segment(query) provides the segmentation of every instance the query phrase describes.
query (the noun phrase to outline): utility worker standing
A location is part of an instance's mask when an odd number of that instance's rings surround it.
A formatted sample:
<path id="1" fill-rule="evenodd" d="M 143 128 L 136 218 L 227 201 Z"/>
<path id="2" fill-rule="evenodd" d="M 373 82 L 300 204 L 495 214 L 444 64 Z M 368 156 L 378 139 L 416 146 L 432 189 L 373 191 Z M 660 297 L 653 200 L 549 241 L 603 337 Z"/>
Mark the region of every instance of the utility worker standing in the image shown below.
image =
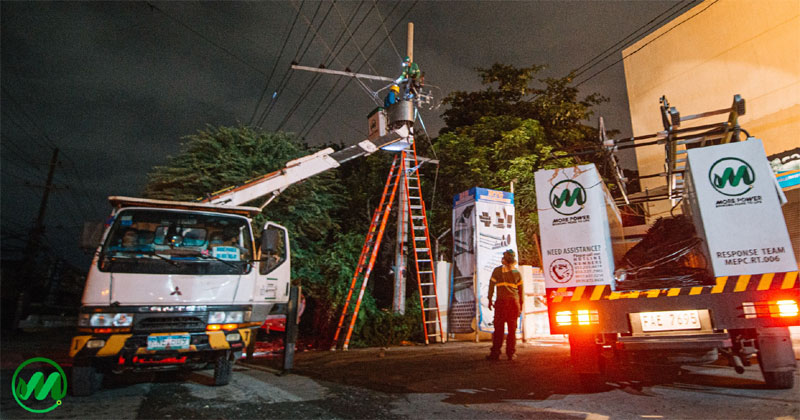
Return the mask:
<path id="1" fill-rule="evenodd" d="M 384 104 L 384 109 L 387 109 L 392 105 L 397 102 L 397 97 L 399 93 L 399 87 L 397 84 L 393 84 L 390 88 L 390 89 L 385 99 Z"/>
<path id="2" fill-rule="evenodd" d="M 492 274 L 488 291 L 489 309 L 494 308 L 494 324 L 493 343 L 490 354 L 486 358 L 490 360 L 499 360 L 506 324 L 508 325 L 508 333 L 506 343 L 506 353 L 508 360 L 514 360 L 515 356 L 516 334 L 517 322 L 523 302 L 524 295 L 521 275 L 516 266 L 515 250 L 509 249 L 504 252 L 502 260 L 503 265 L 495 268 Z M 497 291 L 497 300 L 492 303 L 495 287 Z"/>

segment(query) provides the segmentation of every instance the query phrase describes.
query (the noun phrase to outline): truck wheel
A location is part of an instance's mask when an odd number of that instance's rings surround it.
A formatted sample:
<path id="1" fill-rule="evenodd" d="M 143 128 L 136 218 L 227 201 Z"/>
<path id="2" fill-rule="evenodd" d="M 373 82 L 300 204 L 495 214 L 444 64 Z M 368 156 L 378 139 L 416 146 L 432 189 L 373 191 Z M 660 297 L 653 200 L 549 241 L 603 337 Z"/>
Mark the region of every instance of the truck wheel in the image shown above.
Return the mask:
<path id="1" fill-rule="evenodd" d="M 794 387 L 794 371 L 781 371 L 777 372 L 762 372 L 765 382 L 768 388 L 773 389 L 790 389 Z"/>
<path id="2" fill-rule="evenodd" d="M 221 386 L 226 385 L 229 383 L 232 372 L 233 366 L 235 362 L 232 358 L 230 351 L 226 351 L 216 358 L 214 365 L 214 386 Z"/>
<path id="3" fill-rule="evenodd" d="M 759 366 L 766 384 L 768 388 L 775 389 L 791 389 L 794 385 L 794 380 L 796 365 L 794 354 L 788 328 L 784 327 L 776 327 L 772 328 L 759 328 L 757 341 Z"/>
<path id="4" fill-rule="evenodd" d="M 95 367 L 90 364 L 88 365 L 74 365 L 71 370 L 71 382 L 69 385 L 72 395 L 77 396 L 88 396 L 93 394 L 99 390 L 102 386 L 103 374 Z"/>

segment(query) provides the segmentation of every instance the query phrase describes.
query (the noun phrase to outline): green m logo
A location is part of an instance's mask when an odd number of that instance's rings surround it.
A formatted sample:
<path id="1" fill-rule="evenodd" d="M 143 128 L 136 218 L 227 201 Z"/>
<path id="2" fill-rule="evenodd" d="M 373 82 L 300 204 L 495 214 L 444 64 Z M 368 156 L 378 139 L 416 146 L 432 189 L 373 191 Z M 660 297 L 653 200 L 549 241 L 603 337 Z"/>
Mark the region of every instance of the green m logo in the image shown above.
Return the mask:
<path id="1" fill-rule="evenodd" d="M 50 359 L 40 357 L 36 357 L 23 362 L 16 370 L 12 378 L 12 394 L 19 405 L 26 410 L 35 413 L 45 413 L 51 411 L 62 404 L 61 400 L 66 395 L 67 387 L 66 375 L 61 367 Z M 20 375 L 24 367 L 34 363 L 43 363 L 55 368 L 57 372 L 52 372 L 45 379 L 45 374 L 39 371 L 35 372 L 26 382 Z M 32 408 L 25 404 L 32 397 L 39 402 L 45 400 L 48 396 L 53 400 L 53 404 L 48 407 L 42 409 Z"/>
<path id="2" fill-rule="evenodd" d="M 709 171 L 709 181 L 715 190 L 726 196 L 739 196 L 744 194 L 751 190 L 755 181 L 755 174 L 751 166 L 746 162 L 737 158 L 730 157 L 717 160 L 711 167 Z"/>
<path id="3" fill-rule="evenodd" d="M 554 185 L 549 194 L 551 207 L 558 213 L 564 215 L 572 215 L 582 210 L 587 198 L 586 192 L 583 186 L 578 182 L 571 180 L 564 180 Z"/>

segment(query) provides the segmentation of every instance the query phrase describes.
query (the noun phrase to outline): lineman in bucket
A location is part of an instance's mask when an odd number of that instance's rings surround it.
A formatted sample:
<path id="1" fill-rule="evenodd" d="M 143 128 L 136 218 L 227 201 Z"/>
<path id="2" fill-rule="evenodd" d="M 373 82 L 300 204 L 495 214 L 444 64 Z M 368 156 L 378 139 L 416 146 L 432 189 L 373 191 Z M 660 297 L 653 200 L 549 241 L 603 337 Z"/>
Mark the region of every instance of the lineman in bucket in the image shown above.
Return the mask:
<path id="1" fill-rule="evenodd" d="M 516 332 L 517 324 L 524 297 L 521 275 L 516 266 L 515 250 L 509 249 L 503 253 L 502 265 L 494 269 L 491 278 L 488 291 L 489 309 L 494 308 L 494 324 L 493 343 L 490 354 L 486 358 L 493 361 L 499 360 L 506 324 L 508 325 L 508 333 L 506 343 L 506 353 L 508 360 L 514 360 L 515 356 Z M 495 289 L 497 289 L 497 298 L 495 302 L 492 301 Z"/>

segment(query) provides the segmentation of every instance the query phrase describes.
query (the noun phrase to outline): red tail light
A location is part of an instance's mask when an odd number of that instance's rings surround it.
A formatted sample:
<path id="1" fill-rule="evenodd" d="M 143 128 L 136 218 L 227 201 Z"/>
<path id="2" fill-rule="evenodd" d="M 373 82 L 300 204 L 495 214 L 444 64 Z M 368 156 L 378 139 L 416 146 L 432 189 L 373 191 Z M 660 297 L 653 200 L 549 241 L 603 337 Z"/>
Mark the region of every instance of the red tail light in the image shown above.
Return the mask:
<path id="1" fill-rule="evenodd" d="M 793 300 L 782 300 L 778 301 L 744 302 L 742 308 L 745 318 L 749 319 L 756 318 L 772 318 L 793 317 L 797 317 L 800 312 L 798 309 L 798 303 Z"/>

